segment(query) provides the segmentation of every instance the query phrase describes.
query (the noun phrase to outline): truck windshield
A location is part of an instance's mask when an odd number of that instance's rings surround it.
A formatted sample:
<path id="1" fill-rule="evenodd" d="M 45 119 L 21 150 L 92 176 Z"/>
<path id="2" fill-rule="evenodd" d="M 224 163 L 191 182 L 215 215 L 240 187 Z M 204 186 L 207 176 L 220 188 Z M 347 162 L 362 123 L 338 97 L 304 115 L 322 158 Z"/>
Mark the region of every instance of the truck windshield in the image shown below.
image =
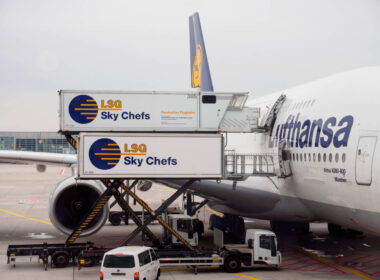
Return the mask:
<path id="1" fill-rule="evenodd" d="M 271 250 L 271 256 L 273 256 L 273 257 L 277 255 L 276 243 L 275 242 L 275 237 L 273 236 L 262 235 L 261 237 L 260 235 L 260 246 L 261 248 Z"/>
<path id="2" fill-rule="evenodd" d="M 192 225 L 191 220 L 187 219 L 183 219 L 185 220 L 177 220 L 177 230 L 183 232 L 188 232 L 188 233 L 192 232 Z"/>
<path id="3" fill-rule="evenodd" d="M 103 266 L 109 268 L 134 268 L 135 266 L 134 256 L 130 255 L 106 255 L 105 258 Z"/>

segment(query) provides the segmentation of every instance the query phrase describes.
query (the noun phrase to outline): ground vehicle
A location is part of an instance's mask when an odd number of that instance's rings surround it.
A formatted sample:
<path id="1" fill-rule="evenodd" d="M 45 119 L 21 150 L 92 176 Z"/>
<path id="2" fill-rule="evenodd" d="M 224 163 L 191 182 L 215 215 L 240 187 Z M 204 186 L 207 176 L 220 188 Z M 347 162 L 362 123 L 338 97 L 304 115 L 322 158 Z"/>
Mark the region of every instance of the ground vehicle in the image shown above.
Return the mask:
<path id="1" fill-rule="evenodd" d="M 243 264 L 246 267 L 252 267 L 256 265 L 273 265 L 277 267 L 281 264 L 282 257 L 280 252 L 278 251 L 276 235 L 272 231 L 257 229 L 249 229 L 246 231 L 245 244 L 224 244 L 223 239 L 223 232 L 215 228 L 214 231 L 214 243 L 219 249 L 219 254 L 224 260 L 223 267 L 229 272 L 238 272 Z"/>
<path id="2" fill-rule="evenodd" d="M 100 280 L 113 279 L 116 277 L 121 277 L 124 279 L 130 279 L 153 280 L 158 279 L 160 275 L 159 262 L 153 248 L 142 246 L 123 246 L 109 251 L 104 254 L 100 272 Z"/>
<path id="3" fill-rule="evenodd" d="M 203 235 L 204 231 L 203 224 L 198 218 L 189 216 L 185 214 L 169 214 L 165 218 L 170 227 L 173 229 L 192 246 L 198 247 L 199 238 Z M 168 230 L 164 230 L 164 241 L 173 245 L 182 245 L 182 242 L 179 240 L 172 234 Z"/>

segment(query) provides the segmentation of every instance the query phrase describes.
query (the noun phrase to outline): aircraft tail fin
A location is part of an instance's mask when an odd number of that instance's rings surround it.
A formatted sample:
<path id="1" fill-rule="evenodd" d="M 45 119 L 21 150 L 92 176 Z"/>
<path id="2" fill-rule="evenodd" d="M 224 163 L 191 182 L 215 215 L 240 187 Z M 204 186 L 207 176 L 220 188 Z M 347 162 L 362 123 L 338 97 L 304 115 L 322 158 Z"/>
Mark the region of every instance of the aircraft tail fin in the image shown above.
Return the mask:
<path id="1" fill-rule="evenodd" d="M 190 46 L 190 52 L 191 80 L 191 88 L 199 88 L 203 91 L 214 91 L 213 86 L 205 47 L 201 26 L 199 16 L 197 12 L 189 17 Z"/>

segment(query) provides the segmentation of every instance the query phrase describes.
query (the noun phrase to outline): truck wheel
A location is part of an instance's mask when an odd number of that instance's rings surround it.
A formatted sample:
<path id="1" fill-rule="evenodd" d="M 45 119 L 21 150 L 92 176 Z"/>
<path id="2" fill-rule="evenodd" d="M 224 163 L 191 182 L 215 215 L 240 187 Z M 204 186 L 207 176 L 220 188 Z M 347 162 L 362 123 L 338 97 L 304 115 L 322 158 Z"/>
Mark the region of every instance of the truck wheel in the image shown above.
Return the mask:
<path id="1" fill-rule="evenodd" d="M 156 280 L 159 280 L 160 276 L 160 270 L 159 268 L 156 278 Z"/>
<path id="2" fill-rule="evenodd" d="M 118 213 L 114 213 L 110 215 L 109 220 L 113 226 L 119 226 L 121 222 L 121 217 Z"/>
<path id="3" fill-rule="evenodd" d="M 69 263 L 69 257 L 67 253 L 65 252 L 58 252 L 52 256 L 52 261 L 55 266 L 55 267 L 59 268 L 63 268 L 67 266 Z"/>
<path id="4" fill-rule="evenodd" d="M 241 267 L 241 263 L 240 259 L 236 256 L 231 256 L 227 257 L 224 263 L 224 266 L 227 272 L 232 273 L 236 273 L 240 271 Z"/>

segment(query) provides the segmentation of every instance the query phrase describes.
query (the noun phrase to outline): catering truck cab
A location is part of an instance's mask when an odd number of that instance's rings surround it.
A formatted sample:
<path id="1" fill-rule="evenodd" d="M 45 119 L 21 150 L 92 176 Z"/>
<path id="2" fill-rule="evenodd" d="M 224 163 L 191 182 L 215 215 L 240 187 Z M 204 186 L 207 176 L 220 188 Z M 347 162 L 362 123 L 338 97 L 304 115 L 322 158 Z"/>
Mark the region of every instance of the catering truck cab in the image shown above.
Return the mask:
<path id="1" fill-rule="evenodd" d="M 282 261 L 282 257 L 278 247 L 277 239 L 275 233 L 267 230 L 257 229 L 249 229 L 246 231 L 245 244 L 224 244 L 223 239 L 223 232 L 216 228 L 214 230 L 214 243 L 219 249 L 220 255 L 224 260 L 223 268 L 229 272 L 238 272 L 242 266 L 247 267 L 252 267 L 260 265 L 270 265 L 278 268 Z"/>

